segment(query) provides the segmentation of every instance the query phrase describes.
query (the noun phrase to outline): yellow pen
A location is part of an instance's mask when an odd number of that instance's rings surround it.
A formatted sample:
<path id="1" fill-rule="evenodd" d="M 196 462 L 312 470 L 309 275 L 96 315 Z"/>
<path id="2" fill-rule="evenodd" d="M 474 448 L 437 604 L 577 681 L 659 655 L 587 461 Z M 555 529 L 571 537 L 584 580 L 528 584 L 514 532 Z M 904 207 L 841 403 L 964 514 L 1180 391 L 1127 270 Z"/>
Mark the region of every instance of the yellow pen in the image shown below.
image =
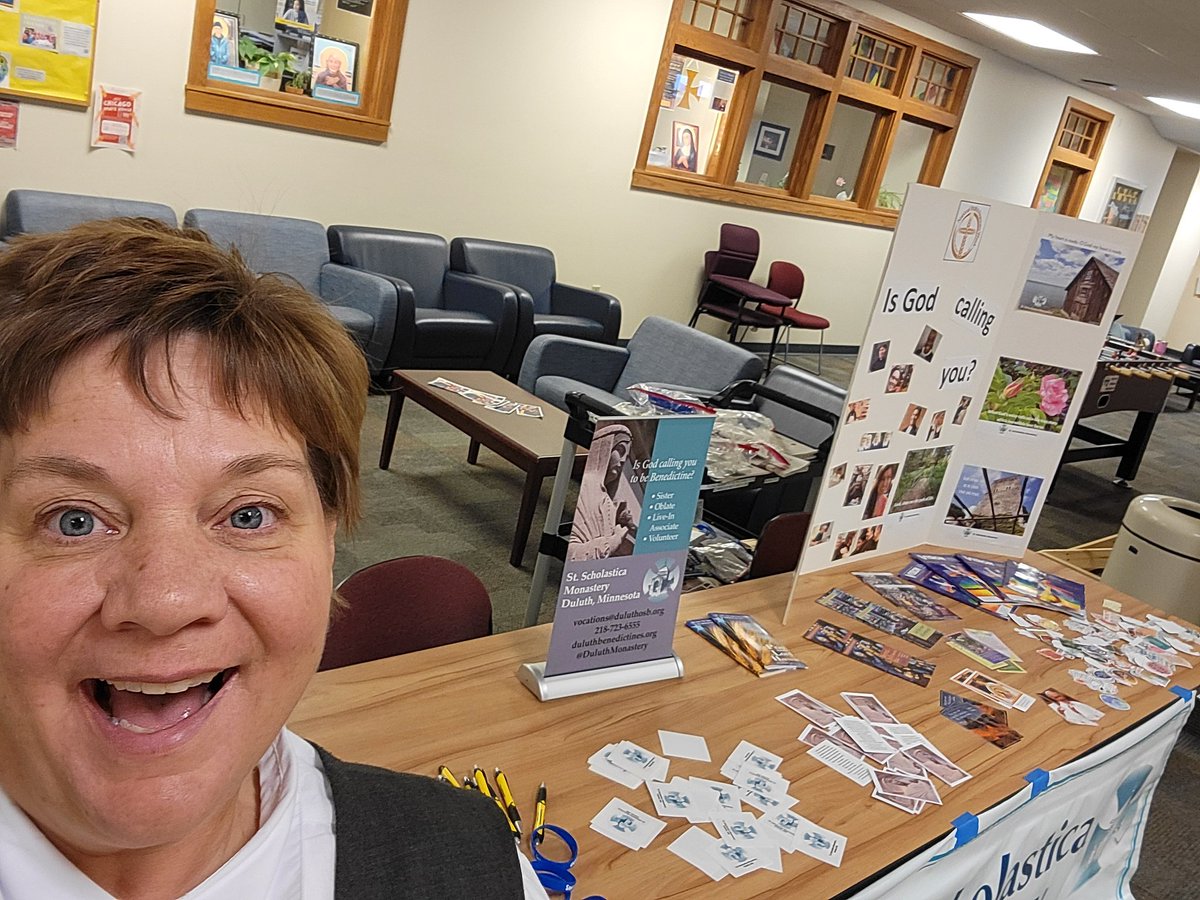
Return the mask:
<path id="1" fill-rule="evenodd" d="M 438 768 L 438 775 L 455 788 L 462 788 L 462 786 L 455 777 L 451 771 L 445 766 L 443 765 Z"/>
<path id="2" fill-rule="evenodd" d="M 478 765 L 473 768 L 473 779 L 479 789 L 484 795 L 494 799 L 496 798 L 496 794 L 491 788 L 485 773 Z"/>
<path id="3" fill-rule="evenodd" d="M 501 811 L 515 838 L 519 839 L 520 833 L 509 816 L 503 802 L 490 787 L 484 771 L 476 765 L 473 770 L 473 782 L 481 793 L 493 800 Z"/>
<path id="4" fill-rule="evenodd" d="M 533 827 L 534 833 L 545 824 L 546 802 L 546 787 L 543 782 L 539 787 L 537 797 Z"/>
<path id="5" fill-rule="evenodd" d="M 507 815 L 513 825 L 517 834 L 521 834 L 521 822 L 519 813 L 505 775 L 497 766 L 494 770 L 496 784 L 506 809 Z"/>

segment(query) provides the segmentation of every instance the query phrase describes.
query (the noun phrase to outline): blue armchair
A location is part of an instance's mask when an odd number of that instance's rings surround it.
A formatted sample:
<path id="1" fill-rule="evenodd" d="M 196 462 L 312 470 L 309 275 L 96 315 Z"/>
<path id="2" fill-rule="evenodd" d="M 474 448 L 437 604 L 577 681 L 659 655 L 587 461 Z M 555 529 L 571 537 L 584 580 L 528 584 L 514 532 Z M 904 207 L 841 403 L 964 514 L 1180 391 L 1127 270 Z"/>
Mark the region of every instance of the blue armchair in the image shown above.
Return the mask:
<path id="1" fill-rule="evenodd" d="M 625 389 L 634 384 L 645 382 L 691 388 L 702 393 L 715 393 L 734 381 L 758 379 L 763 369 L 762 360 L 748 351 L 686 326 L 660 317 L 648 317 L 640 325 L 624 348 L 556 335 L 541 335 L 532 341 L 525 356 L 518 380 L 518 386 L 565 410 L 565 393 L 577 391 L 609 405 L 632 399 Z"/>
<path id="2" fill-rule="evenodd" d="M 518 301 L 514 290 L 478 276 L 449 271 L 447 240 L 434 234 L 334 224 L 328 230 L 330 254 L 333 262 L 382 275 L 397 288 L 397 318 L 393 341 L 386 360 L 385 369 L 408 368 L 485 369 L 504 375 L 517 331 Z"/>
<path id="3" fill-rule="evenodd" d="M 619 301 L 610 295 L 557 282 L 554 256 L 550 250 L 540 247 L 473 238 L 456 238 L 451 242 L 450 263 L 453 270 L 489 279 L 510 287 L 517 295 L 519 306 L 517 333 L 507 366 L 507 374 L 517 375 L 529 344 L 535 337 L 545 334 L 561 335 L 607 344 L 615 344 L 620 330 L 621 310 Z"/>
<path id="4" fill-rule="evenodd" d="M 331 262 L 325 227 L 316 222 L 275 216 L 206 209 L 191 209 L 184 215 L 184 226 L 202 229 L 219 245 L 236 247 L 251 269 L 260 273 L 277 273 L 292 277 L 305 289 L 321 300 L 332 316 L 344 326 L 364 351 L 371 373 L 376 376 L 384 373 L 396 326 L 397 290 L 391 282 L 377 275 Z"/>
<path id="5" fill-rule="evenodd" d="M 124 217 L 142 217 L 156 219 L 172 226 L 177 224 L 176 214 L 171 207 L 159 203 L 37 190 L 18 189 L 10 191 L 6 196 L 0 216 L 0 242 L 22 234 L 50 233 L 66 229 L 87 221 Z"/>

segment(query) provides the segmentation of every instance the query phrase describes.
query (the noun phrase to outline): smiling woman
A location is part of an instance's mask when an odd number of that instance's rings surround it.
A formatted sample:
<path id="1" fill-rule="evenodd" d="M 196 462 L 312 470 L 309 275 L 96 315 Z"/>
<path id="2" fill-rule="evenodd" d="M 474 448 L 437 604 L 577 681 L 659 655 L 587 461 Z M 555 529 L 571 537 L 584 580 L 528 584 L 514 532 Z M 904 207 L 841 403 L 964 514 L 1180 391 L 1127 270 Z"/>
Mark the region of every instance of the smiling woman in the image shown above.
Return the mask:
<path id="1" fill-rule="evenodd" d="M 539 896 L 495 804 L 422 778 L 342 763 L 282 727 L 319 662 L 331 608 L 333 545 L 337 526 L 352 527 L 359 513 L 358 443 L 368 380 L 361 354 L 342 330 L 304 290 L 275 277 L 253 275 L 237 256 L 215 247 L 201 234 L 142 220 L 114 220 L 18 241 L 0 254 L 0 583 L 0 895 L 6 898 L 342 897 Z"/>

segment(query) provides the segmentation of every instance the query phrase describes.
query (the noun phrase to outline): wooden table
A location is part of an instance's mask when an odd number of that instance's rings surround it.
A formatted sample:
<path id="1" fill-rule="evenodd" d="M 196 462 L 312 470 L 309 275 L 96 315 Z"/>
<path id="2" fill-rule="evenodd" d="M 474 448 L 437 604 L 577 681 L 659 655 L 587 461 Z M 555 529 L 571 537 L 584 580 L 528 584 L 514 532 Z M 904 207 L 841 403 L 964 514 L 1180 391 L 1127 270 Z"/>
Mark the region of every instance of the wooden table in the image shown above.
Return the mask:
<path id="1" fill-rule="evenodd" d="M 491 371 L 461 370 L 394 370 L 396 386 L 391 396 L 378 467 L 385 470 L 389 467 L 404 400 L 408 397 L 469 437 L 468 462 L 476 465 L 480 445 L 492 450 L 526 474 L 510 556 L 511 566 L 521 566 L 543 480 L 556 470 L 562 452 L 567 414 Z M 501 414 L 474 403 L 453 392 L 429 386 L 429 382 L 439 377 L 485 393 L 501 395 L 519 403 L 540 405 L 544 418 L 521 417 L 514 414 Z M 576 473 L 581 473 L 587 450 L 577 450 Z"/>
<path id="2" fill-rule="evenodd" d="M 579 891 L 619 900 L 651 898 L 828 898 L 849 890 L 950 831 L 952 819 L 964 812 L 978 813 L 1024 788 L 1023 776 L 1035 767 L 1051 769 L 1077 757 L 1177 700 L 1170 690 L 1145 684 L 1121 689 L 1130 711 L 1107 710 L 1099 728 L 1068 725 L 1039 700 L 1030 712 L 1010 712 L 1009 720 L 1024 739 L 1003 751 L 940 716 L 938 700 L 941 687 L 969 696 L 949 678 L 973 662 L 940 642 L 932 651 L 912 650 L 938 664 L 929 687 L 918 688 L 803 640 L 804 629 L 819 617 L 849 627 L 856 623 L 812 602 L 832 586 L 887 604 L 849 573 L 864 567 L 861 562 L 802 578 L 790 626 L 780 623 L 792 577 L 784 575 L 683 596 L 675 646 L 687 669 L 684 679 L 539 704 L 513 677 L 519 662 L 545 659 L 549 624 L 317 675 L 296 711 L 290 727 L 346 759 L 432 775 L 442 763 L 461 773 L 474 764 L 505 769 L 523 816 L 530 820 L 537 783 L 548 783 L 548 821 L 569 828 L 580 842 Z M 764 871 L 715 883 L 665 848 L 689 826 L 677 818 L 644 851 L 632 852 L 588 829 L 591 818 L 615 795 L 653 814 L 647 791 L 626 789 L 588 771 L 585 759 L 606 743 L 629 739 L 658 752 L 658 728 L 706 736 L 713 763 L 671 760 L 670 775 L 712 777 L 741 738 L 784 756 L 780 772 L 791 781 L 797 812 L 849 838 L 842 866 L 835 869 L 797 853 L 785 858 L 783 875 Z M 796 687 L 843 710 L 840 690 L 871 691 L 975 777 L 957 788 L 941 788 L 944 802 L 913 817 L 869 798 L 869 792 L 810 758 L 796 738 L 807 722 L 772 699 Z M 751 612 L 810 665 L 806 670 L 757 680 L 682 625 L 682 621 L 713 611 Z M 1066 674 L 1075 661 L 1052 662 L 1033 652 L 1041 644 L 1015 634 L 1008 623 L 948 600 L 963 622 L 933 623 L 941 630 L 967 626 L 996 631 L 1023 659 L 1029 674 L 998 676 L 1031 695 L 1052 686 L 1089 703 L 1096 697 Z M 1139 616 L 1151 608 L 1092 579 L 1086 579 L 1088 607 L 1098 610 L 1104 597 L 1120 600 L 1127 614 Z M 871 560 L 870 570 L 896 572 L 907 557 L 900 553 Z M 1182 670 L 1172 683 L 1193 689 L 1200 685 L 1200 669 Z M 1081 579 L 1042 555 L 1028 554 L 1033 564 Z M 860 625 L 854 630 L 906 649 L 913 646 Z"/>

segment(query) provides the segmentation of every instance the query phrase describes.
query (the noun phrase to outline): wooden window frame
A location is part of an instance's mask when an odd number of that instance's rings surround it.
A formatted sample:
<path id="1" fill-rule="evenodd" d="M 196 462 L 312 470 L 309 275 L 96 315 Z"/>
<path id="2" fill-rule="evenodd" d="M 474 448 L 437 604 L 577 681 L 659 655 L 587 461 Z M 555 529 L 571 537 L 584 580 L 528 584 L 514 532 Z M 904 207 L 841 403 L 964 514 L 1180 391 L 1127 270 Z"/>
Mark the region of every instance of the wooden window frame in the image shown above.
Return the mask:
<path id="1" fill-rule="evenodd" d="M 218 0 L 196 0 L 193 31 L 184 106 L 186 110 L 378 143 L 386 141 L 391 124 L 390 119 L 408 0 L 375 0 L 372 11 L 368 53 L 365 65 L 360 71 L 362 81 L 361 102 L 358 107 L 345 107 L 306 96 L 279 92 L 267 92 L 253 87 L 212 80 L 207 77 L 212 17 L 219 7 Z"/>
<path id="2" fill-rule="evenodd" d="M 632 179 L 632 187 L 783 212 L 882 227 L 895 227 L 899 211 L 875 206 L 899 124 L 905 119 L 931 127 L 933 131 L 918 181 L 936 186 L 941 184 L 979 60 L 973 56 L 831 0 L 754 0 L 752 26 L 743 40 L 734 42 L 682 22 L 683 0 L 674 0 L 658 65 Z M 739 72 L 727 112 L 720 143 L 709 159 L 704 176 L 647 164 L 671 58 L 676 53 Z M 792 138 L 797 141 L 786 189 L 736 182 L 738 162 L 754 117 L 754 100 L 764 79 L 808 92 L 811 96 L 804 122 Z M 855 187 L 855 200 L 844 201 L 812 195 L 812 186 L 822 147 L 839 100 L 870 108 L 878 114 Z M 833 45 L 820 67 L 774 53 L 778 17 L 787 5 L 806 7 L 839 23 Z M 905 53 L 892 87 L 886 89 L 852 79 L 845 72 L 860 29 L 901 45 Z M 927 56 L 963 70 L 948 104 L 941 107 L 912 97 L 921 60 Z"/>
<path id="3" fill-rule="evenodd" d="M 1072 97 L 1068 97 L 1030 206 L 1037 208 L 1051 168 L 1057 163 L 1075 171 L 1075 176 L 1058 210 L 1059 214 L 1078 217 L 1114 118 L 1114 114 Z M 1060 145 L 1068 122 L 1073 115 L 1085 117 L 1099 122 L 1098 131 L 1088 152 L 1073 151 Z"/>

